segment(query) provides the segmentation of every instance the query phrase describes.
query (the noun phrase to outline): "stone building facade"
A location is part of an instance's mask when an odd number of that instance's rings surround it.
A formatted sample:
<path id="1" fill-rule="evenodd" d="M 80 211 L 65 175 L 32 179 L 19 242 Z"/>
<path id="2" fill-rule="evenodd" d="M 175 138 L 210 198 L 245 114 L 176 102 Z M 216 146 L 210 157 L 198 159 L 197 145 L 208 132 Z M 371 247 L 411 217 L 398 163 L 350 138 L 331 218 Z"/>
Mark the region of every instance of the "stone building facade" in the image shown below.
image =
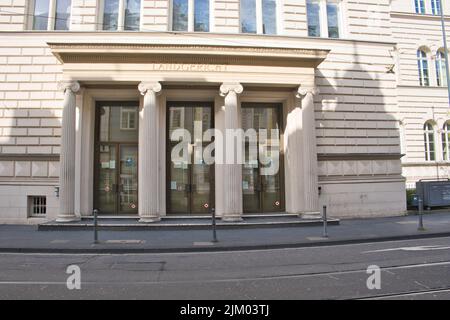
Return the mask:
<path id="1" fill-rule="evenodd" d="M 434 0 L 370 0 L 363 3 L 350 0 L 5 0 L 0 0 L 0 223 L 37 223 L 48 220 L 69 221 L 90 215 L 95 207 L 108 216 L 132 215 L 147 223 L 172 215 L 207 215 L 212 206 L 223 220 L 240 220 L 248 214 L 291 213 L 307 217 L 316 216 L 325 203 L 332 217 L 362 217 L 403 214 L 406 210 L 405 187 L 422 178 L 448 177 L 450 127 L 446 125 L 449 116 L 439 15 L 440 3 Z M 203 133 L 212 127 L 222 132 L 234 129 L 276 129 L 270 140 L 257 135 L 257 150 L 271 148 L 277 152 L 258 153 L 256 162 L 213 164 L 171 161 L 176 142 L 172 134 L 180 128 Z M 192 139 L 186 146 L 190 157 L 213 139 Z M 275 175 L 263 175 L 262 156 L 280 165 Z"/>

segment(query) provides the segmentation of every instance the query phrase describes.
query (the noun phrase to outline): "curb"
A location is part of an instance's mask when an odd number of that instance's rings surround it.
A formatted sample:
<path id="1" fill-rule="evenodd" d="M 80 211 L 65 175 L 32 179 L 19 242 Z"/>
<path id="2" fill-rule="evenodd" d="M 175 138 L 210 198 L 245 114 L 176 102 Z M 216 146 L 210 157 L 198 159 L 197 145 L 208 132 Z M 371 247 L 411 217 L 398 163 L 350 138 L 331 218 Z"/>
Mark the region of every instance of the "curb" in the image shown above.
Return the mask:
<path id="1" fill-rule="evenodd" d="M 178 231 L 183 230 L 208 230 L 212 228 L 212 224 L 190 224 L 186 223 L 182 224 L 112 224 L 105 224 L 99 223 L 97 229 L 100 231 L 123 231 L 156 230 Z M 246 222 L 220 223 L 216 225 L 217 230 L 247 229 L 272 228 L 286 228 L 309 227 L 315 227 L 324 225 L 322 220 L 313 221 L 309 220 L 307 221 L 296 221 L 274 222 L 257 222 L 259 223 Z M 89 224 L 85 223 L 81 224 L 72 223 L 58 224 L 53 223 L 51 224 L 47 223 L 38 225 L 38 231 L 59 231 L 63 230 L 72 231 L 90 231 L 94 229 L 93 224 Z M 326 223 L 330 226 L 340 225 L 340 219 L 329 219 Z"/>
<path id="2" fill-rule="evenodd" d="M 253 245 L 220 246 L 196 247 L 183 247 L 161 248 L 98 248 L 93 247 L 89 248 L 0 248 L 0 253 L 27 253 L 76 254 L 122 254 L 161 253 L 219 252 L 223 252 L 256 250 L 284 249 L 293 248 L 323 247 L 324 246 L 341 245 L 358 244 L 384 242 L 393 241 L 420 239 L 450 237 L 450 232 L 443 232 L 439 233 L 420 234 L 371 238 L 353 239 L 331 240 L 311 242 L 275 244 Z"/>

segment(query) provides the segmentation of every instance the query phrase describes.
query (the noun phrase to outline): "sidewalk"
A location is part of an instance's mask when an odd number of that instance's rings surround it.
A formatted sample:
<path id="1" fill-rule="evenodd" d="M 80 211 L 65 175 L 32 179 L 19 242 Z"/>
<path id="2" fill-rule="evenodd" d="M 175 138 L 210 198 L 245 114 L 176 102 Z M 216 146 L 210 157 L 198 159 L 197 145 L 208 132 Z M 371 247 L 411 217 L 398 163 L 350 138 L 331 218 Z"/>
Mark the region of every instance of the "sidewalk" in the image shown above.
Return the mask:
<path id="1" fill-rule="evenodd" d="M 37 231 L 37 226 L 9 225 L 0 225 L 0 253 L 10 252 L 81 253 L 130 253 L 212 251 L 265 249 L 278 248 L 319 246 L 407 239 L 450 236 L 450 211 L 441 213 L 432 213 L 424 215 L 424 221 L 425 231 L 417 231 L 418 223 L 418 216 L 412 215 L 403 217 L 341 220 L 340 225 L 328 227 L 329 238 L 322 238 L 322 226 L 282 228 L 226 229 L 217 231 L 219 243 L 212 243 L 212 232 L 208 230 L 157 230 L 123 231 L 99 231 L 100 244 L 93 244 L 93 231 L 80 230 L 68 231 Z"/>

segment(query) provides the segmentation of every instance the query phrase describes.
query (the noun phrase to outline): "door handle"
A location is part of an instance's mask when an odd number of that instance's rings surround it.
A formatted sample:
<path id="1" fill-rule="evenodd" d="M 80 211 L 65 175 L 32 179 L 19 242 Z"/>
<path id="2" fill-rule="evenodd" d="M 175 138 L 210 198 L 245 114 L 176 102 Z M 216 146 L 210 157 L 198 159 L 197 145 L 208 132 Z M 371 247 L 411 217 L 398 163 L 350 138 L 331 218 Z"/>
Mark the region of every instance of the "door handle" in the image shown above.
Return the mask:
<path id="1" fill-rule="evenodd" d="M 118 189 L 118 185 L 117 184 L 113 184 L 112 187 L 112 191 L 113 193 L 117 193 Z"/>
<path id="2" fill-rule="evenodd" d="M 191 185 L 189 184 L 185 184 L 185 191 L 187 192 L 191 192 Z"/>

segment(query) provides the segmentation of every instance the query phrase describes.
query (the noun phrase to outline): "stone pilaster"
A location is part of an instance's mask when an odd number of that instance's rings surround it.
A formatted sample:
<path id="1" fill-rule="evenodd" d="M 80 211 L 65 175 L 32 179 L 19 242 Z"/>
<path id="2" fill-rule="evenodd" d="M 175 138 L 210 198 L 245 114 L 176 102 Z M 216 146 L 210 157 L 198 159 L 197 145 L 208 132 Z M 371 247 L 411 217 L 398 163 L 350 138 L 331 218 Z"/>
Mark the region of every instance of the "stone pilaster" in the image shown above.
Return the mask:
<path id="1" fill-rule="evenodd" d="M 305 88 L 299 87 L 297 97 L 302 98 L 302 107 L 303 155 L 303 174 L 304 196 L 304 207 L 302 217 L 306 219 L 313 218 L 320 218 L 320 214 L 318 190 L 318 166 L 317 155 L 314 108 L 314 95 L 318 93 L 317 88 Z"/>
<path id="2" fill-rule="evenodd" d="M 139 177 L 138 200 L 138 211 L 141 222 L 154 222 L 160 220 L 160 214 L 158 205 L 159 193 L 159 186 L 158 179 L 159 173 L 158 166 L 159 162 L 158 141 L 159 133 L 158 106 L 157 95 L 162 89 L 160 82 L 141 82 L 138 87 L 139 91 L 144 97 L 143 105 L 139 115 L 139 156 L 138 167 Z"/>
<path id="3" fill-rule="evenodd" d="M 242 220 L 243 205 L 242 186 L 242 164 L 238 163 L 227 163 L 226 160 L 223 166 L 224 170 L 224 204 L 222 220 L 227 221 L 238 221 Z M 229 143 L 232 141 L 227 141 L 227 132 L 231 132 L 240 128 L 238 105 L 238 95 L 243 92 L 243 86 L 239 83 L 223 83 L 220 88 L 220 94 L 224 97 L 225 107 L 225 150 L 224 155 L 229 155 L 232 151 L 234 155 L 238 146 L 236 143 Z M 233 148 L 233 150 L 228 150 L 229 148 Z"/>
<path id="4" fill-rule="evenodd" d="M 67 222 L 79 220 L 80 218 L 75 215 L 75 162 L 76 140 L 76 93 L 79 91 L 80 87 L 79 83 L 74 81 L 63 81 L 58 84 L 59 89 L 64 91 L 64 95 L 62 121 L 61 133 L 60 156 L 60 168 L 59 185 L 60 189 L 59 194 L 59 212 L 56 221 L 61 222 Z"/>

